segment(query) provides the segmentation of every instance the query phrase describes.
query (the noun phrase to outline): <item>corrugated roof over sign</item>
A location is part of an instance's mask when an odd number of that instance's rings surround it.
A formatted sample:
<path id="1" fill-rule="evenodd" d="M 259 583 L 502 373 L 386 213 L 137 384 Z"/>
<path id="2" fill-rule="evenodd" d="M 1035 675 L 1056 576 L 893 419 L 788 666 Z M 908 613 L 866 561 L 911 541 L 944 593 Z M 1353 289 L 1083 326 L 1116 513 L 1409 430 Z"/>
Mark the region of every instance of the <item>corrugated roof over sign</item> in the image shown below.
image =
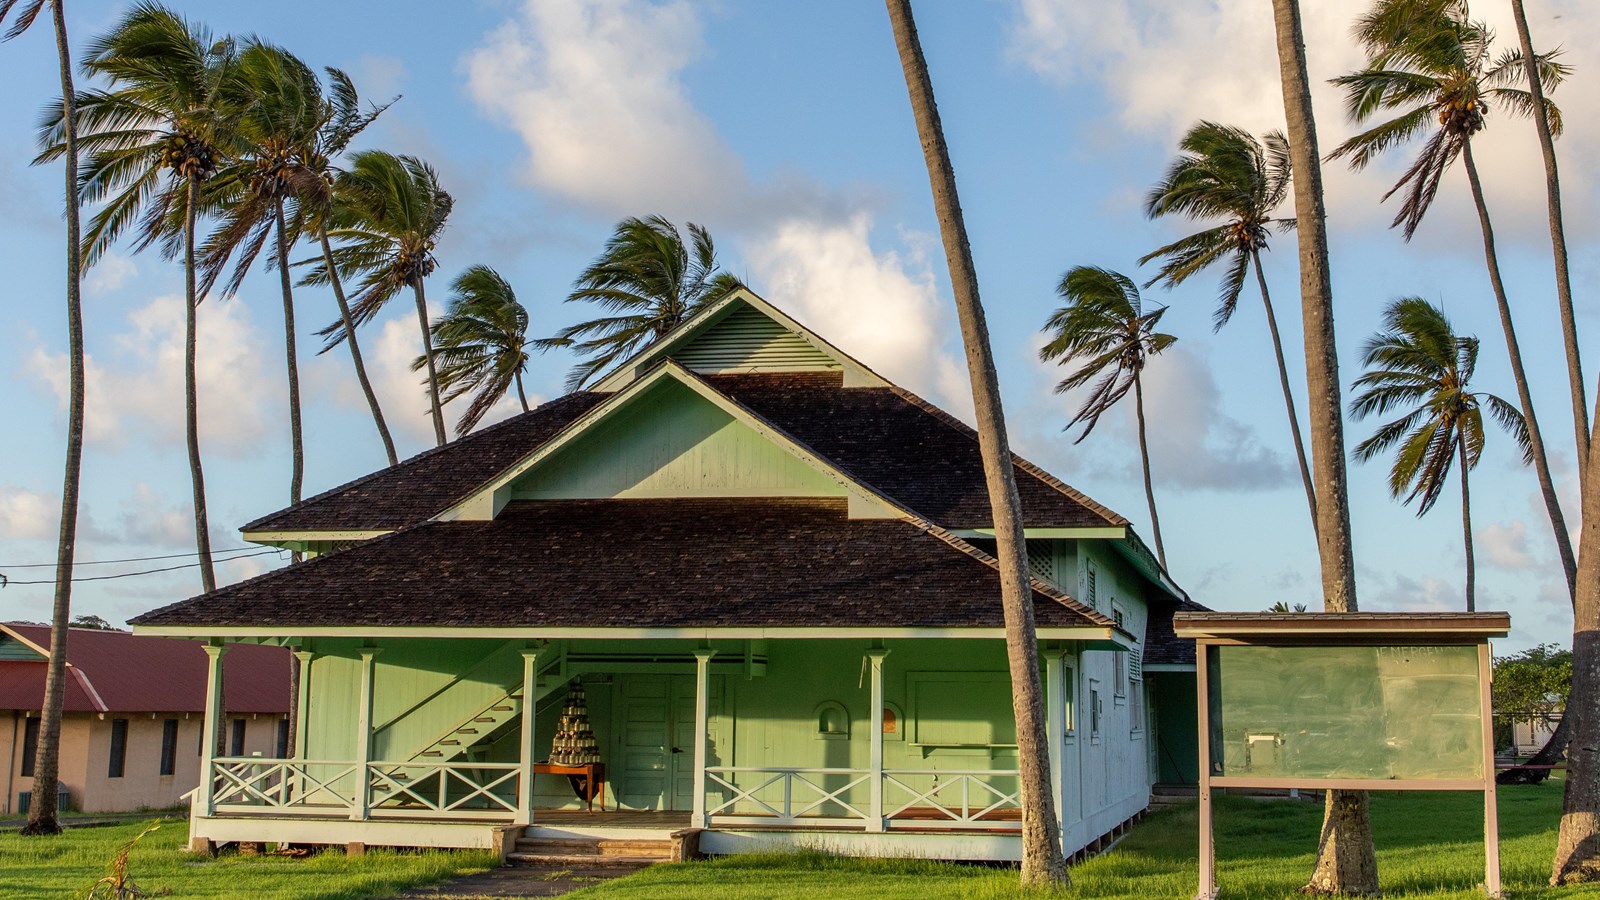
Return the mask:
<path id="1" fill-rule="evenodd" d="M 204 712 L 208 659 L 202 644 L 194 641 L 136 635 L 127 632 L 75 628 L 69 630 L 67 688 L 64 708 L 71 712 L 139 713 L 144 712 Z M 223 655 L 225 706 L 230 713 L 287 714 L 290 705 L 288 649 L 235 644 Z M 0 709 L 39 710 L 43 702 L 46 663 L 42 661 L 0 661 Z M 31 644 L 49 650 L 51 629 L 43 625 L 9 624 L 2 626 Z"/>

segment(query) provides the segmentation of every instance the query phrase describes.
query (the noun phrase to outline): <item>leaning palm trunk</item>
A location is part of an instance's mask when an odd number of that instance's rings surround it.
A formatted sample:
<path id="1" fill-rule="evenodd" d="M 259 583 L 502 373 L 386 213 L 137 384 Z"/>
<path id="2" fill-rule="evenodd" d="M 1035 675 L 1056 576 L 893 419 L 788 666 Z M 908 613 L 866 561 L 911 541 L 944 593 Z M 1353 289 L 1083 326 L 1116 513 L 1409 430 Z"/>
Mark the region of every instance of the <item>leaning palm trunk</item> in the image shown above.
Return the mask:
<path id="1" fill-rule="evenodd" d="M 1467 612 L 1475 612 L 1475 563 L 1470 508 L 1468 457 L 1464 433 L 1458 430 L 1457 435 L 1458 451 L 1461 467 L 1462 517 L 1465 557 L 1465 607 Z"/>
<path id="2" fill-rule="evenodd" d="M 1579 541 L 1577 586 L 1574 596 L 1573 673 L 1568 705 L 1562 723 L 1572 722 L 1563 810 L 1551 879 L 1553 884 L 1600 880 L 1600 704 L 1591 699 L 1600 696 L 1600 480 L 1594 476 L 1600 466 L 1595 456 L 1600 440 L 1591 424 L 1588 462 L 1581 490 L 1582 522 Z M 1600 412 L 1590 421 L 1600 424 Z"/>
<path id="3" fill-rule="evenodd" d="M 928 171 L 951 278 L 970 377 L 982 460 L 995 529 L 1003 611 L 1018 745 L 1019 786 L 1023 816 L 1021 881 L 1025 885 L 1066 885 L 1069 881 L 1050 786 L 1050 773 L 1028 566 L 1025 554 L 1023 524 L 996 373 L 971 252 L 961 214 L 955 180 L 925 60 L 918 39 L 909 0 L 886 0 Z"/>
<path id="4" fill-rule="evenodd" d="M 423 287 L 420 278 L 412 282 L 419 323 L 422 334 L 428 379 L 431 413 L 438 447 L 444 445 L 447 440 L 440 399 L 437 370 Z"/>
<path id="5" fill-rule="evenodd" d="M 349 348 L 357 378 L 368 404 L 385 449 L 386 455 L 390 466 L 397 465 L 398 461 L 395 445 L 385 422 L 378 399 L 366 372 L 349 306 L 342 287 L 342 282 L 334 262 L 330 243 L 325 226 L 319 230 L 319 239 L 332 290 L 339 310 L 347 344 Z"/>
<path id="6" fill-rule="evenodd" d="M 199 446 L 196 362 L 197 352 L 197 294 L 194 238 L 195 234 L 199 187 L 199 179 L 191 174 L 188 178 L 184 231 L 186 304 L 185 335 L 185 405 L 186 440 L 191 472 L 197 551 L 204 593 L 215 590 L 216 584 L 209 537 L 203 469 Z"/>
<path id="7" fill-rule="evenodd" d="M 32 790 L 33 801 L 22 834 L 60 834 L 57 808 L 60 734 L 64 699 L 66 650 L 68 640 L 83 439 L 85 378 L 81 298 L 81 258 L 77 163 L 76 104 L 62 0 L 52 0 L 51 5 L 57 47 L 64 111 L 65 206 L 67 230 L 67 281 L 66 290 L 69 348 L 69 401 L 67 443 L 56 569 L 56 586 L 51 622 L 51 651 L 48 660 Z"/>
<path id="8" fill-rule="evenodd" d="M 514 372 L 514 379 L 519 399 L 523 412 L 528 412 L 530 409 L 523 383 L 522 374 L 520 370 Z"/>
<path id="9" fill-rule="evenodd" d="M 1462 142 L 1462 156 L 1480 223 L 1487 267 L 1501 322 L 1521 412 L 1526 422 L 1530 449 L 1541 493 L 1554 534 L 1557 549 L 1570 592 L 1575 591 L 1576 565 L 1568 531 L 1555 489 L 1540 428 L 1537 419 L 1506 292 L 1500 273 L 1493 231 L 1469 139 Z"/>
<path id="10" fill-rule="evenodd" d="M 1580 478 L 1587 469 L 1589 436 L 1586 394 L 1573 308 L 1573 302 L 1561 202 L 1557 162 L 1544 94 L 1522 0 L 1512 0 L 1511 4 L 1518 34 L 1532 101 L 1532 115 L 1540 141 L 1546 177 L 1548 217 L 1554 257 L 1558 304 L 1568 369 Z"/>
<path id="11" fill-rule="evenodd" d="M 290 496 L 291 505 L 297 505 L 301 502 L 304 472 L 304 457 L 292 282 L 290 277 L 287 247 L 287 230 L 282 199 L 276 200 L 275 211 L 277 236 L 276 247 L 277 265 L 279 270 L 283 305 L 292 457 Z"/>
<path id="12" fill-rule="evenodd" d="M 1298 0 L 1273 0 L 1276 39 L 1294 181 L 1308 388 L 1308 413 L 1317 491 L 1317 532 L 1325 611 L 1351 612 L 1357 609 L 1343 433 L 1322 180 Z M 1366 793 L 1328 790 L 1316 865 L 1306 890 L 1321 893 L 1376 894 L 1379 887 Z"/>
<path id="13" fill-rule="evenodd" d="M 1317 504 L 1314 486 L 1291 389 L 1281 338 L 1269 292 L 1260 261 L 1259 251 L 1251 249 L 1251 256 L 1265 310 L 1266 319 L 1273 344 L 1275 356 L 1292 437 L 1314 531 L 1317 527 Z"/>
<path id="14" fill-rule="evenodd" d="M 1167 567 L 1162 536 L 1153 489 L 1142 390 L 1142 379 L 1136 371 L 1133 380 L 1137 426 L 1144 485 L 1151 522 L 1153 540 L 1158 558 L 1162 567 Z"/>

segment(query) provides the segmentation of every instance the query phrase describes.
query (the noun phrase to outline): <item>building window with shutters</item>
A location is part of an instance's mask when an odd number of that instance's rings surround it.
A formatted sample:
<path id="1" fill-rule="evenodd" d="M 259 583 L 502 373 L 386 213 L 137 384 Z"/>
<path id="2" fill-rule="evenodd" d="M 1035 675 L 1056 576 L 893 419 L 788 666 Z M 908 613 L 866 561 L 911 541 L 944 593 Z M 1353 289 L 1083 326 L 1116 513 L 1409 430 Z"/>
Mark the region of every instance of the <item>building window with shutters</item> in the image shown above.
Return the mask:
<path id="1" fill-rule="evenodd" d="M 171 776 L 175 774 L 175 770 L 178 742 L 179 720 L 170 718 L 163 721 L 162 743 L 159 764 L 159 775 L 164 776 Z"/>
<path id="2" fill-rule="evenodd" d="M 20 774 L 24 777 L 33 777 L 36 761 L 36 754 L 40 728 L 40 719 L 32 717 L 25 719 L 21 766 Z"/>
<path id="3" fill-rule="evenodd" d="M 1133 737 L 1140 737 L 1145 729 L 1145 700 L 1142 682 L 1131 682 L 1129 707 L 1130 713 L 1130 730 Z"/>
<path id="4" fill-rule="evenodd" d="M 1100 737 L 1102 712 L 1099 685 L 1099 681 L 1095 679 L 1090 679 L 1089 700 L 1088 698 L 1090 734 L 1091 742 L 1098 744 Z"/>
<path id="5" fill-rule="evenodd" d="M 1113 652 L 1114 697 L 1117 703 L 1125 703 L 1128 693 L 1128 652 Z M 1111 605 L 1113 620 L 1119 629 L 1125 629 L 1125 612 L 1113 601 Z"/>
<path id="6" fill-rule="evenodd" d="M 113 719 L 111 723 L 111 733 L 108 772 L 108 778 L 123 778 L 125 768 L 128 732 L 128 719 Z"/>
<path id="7" fill-rule="evenodd" d="M 245 751 L 246 719 L 234 719 L 231 728 L 231 734 L 229 755 L 235 757 L 243 756 Z"/>

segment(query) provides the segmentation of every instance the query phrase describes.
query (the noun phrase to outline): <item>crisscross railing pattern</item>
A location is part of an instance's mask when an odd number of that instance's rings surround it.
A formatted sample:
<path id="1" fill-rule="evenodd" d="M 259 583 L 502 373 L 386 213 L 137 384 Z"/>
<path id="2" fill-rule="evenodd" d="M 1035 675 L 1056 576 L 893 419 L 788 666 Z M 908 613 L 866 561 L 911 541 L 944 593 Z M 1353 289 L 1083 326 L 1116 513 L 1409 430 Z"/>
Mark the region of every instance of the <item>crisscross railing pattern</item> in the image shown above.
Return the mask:
<path id="1" fill-rule="evenodd" d="M 370 762 L 363 772 L 356 762 L 235 757 L 214 759 L 211 775 L 213 808 L 223 813 L 265 815 L 352 815 L 358 810 L 358 790 L 365 790 L 368 813 L 373 818 L 480 818 L 502 820 L 514 817 L 521 766 L 515 763 L 410 761 L 404 762 Z"/>
<path id="2" fill-rule="evenodd" d="M 930 770 L 884 771 L 884 804 L 891 827 L 896 819 L 914 820 L 918 828 L 1020 828 L 1020 818 L 1013 815 L 1021 810 L 1020 787 L 1004 788 L 994 782 L 1003 779 L 1015 781 L 1019 772 L 1007 770 Z"/>
<path id="3" fill-rule="evenodd" d="M 869 814 L 847 798 L 848 792 L 858 788 L 866 790 L 874 776 L 870 770 L 831 768 L 708 767 L 706 771 L 709 792 L 721 794 L 721 802 L 713 806 L 708 803 L 707 814 L 721 824 L 831 824 L 864 822 Z"/>
<path id="4" fill-rule="evenodd" d="M 515 797 L 520 766 L 514 763 L 373 762 L 368 767 L 373 814 L 440 815 L 488 815 L 501 819 L 506 812 L 516 813 Z"/>
<path id="5" fill-rule="evenodd" d="M 353 791 L 355 787 L 357 764 L 345 761 L 296 760 L 263 759 L 252 756 L 214 759 L 212 774 L 213 803 L 218 807 L 247 807 L 253 809 L 313 809 L 322 811 L 345 812 L 354 807 Z"/>

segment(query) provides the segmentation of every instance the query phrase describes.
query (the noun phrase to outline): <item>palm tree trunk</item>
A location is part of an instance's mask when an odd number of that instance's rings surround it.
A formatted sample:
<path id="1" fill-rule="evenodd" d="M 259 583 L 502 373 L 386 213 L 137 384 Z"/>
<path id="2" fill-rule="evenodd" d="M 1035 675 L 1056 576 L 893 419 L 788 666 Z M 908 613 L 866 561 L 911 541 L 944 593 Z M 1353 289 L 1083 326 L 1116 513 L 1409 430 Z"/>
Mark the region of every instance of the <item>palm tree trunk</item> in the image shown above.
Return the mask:
<path id="1" fill-rule="evenodd" d="M 924 154 L 949 269 L 971 382 L 980 448 L 995 529 L 1001 584 L 1001 595 L 1018 746 L 1019 785 L 1023 818 L 1021 882 L 1025 885 L 1065 885 L 1069 882 L 1051 790 L 1048 740 L 1046 735 L 1028 564 L 1025 556 L 1023 524 L 998 383 L 973 261 L 959 202 L 953 170 L 937 110 L 933 89 L 914 23 L 910 0 L 885 0 Z"/>
<path id="2" fill-rule="evenodd" d="M 1577 588 L 1574 597 L 1573 671 L 1571 689 L 1563 721 L 1571 719 L 1571 739 L 1568 748 L 1568 771 L 1556 853 L 1553 862 L 1551 884 L 1600 880 L 1600 703 L 1594 699 L 1600 696 L 1600 479 L 1595 476 L 1600 467 L 1596 452 L 1600 439 L 1591 423 L 1589 458 L 1582 484 Z M 1600 410 L 1590 422 L 1600 424 Z"/>
<path id="3" fill-rule="evenodd" d="M 298 505 L 301 500 L 304 474 L 304 456 L 293 297 L 286 242 L 286 224 L 282 199 L 276 200 L 275 211 L 277 235 L 276 250 L 284 312 L 285 338 L 292 458 L 290 497 L 291 505 Z"/>
<path id="4" fill-rule="evenodd" d="M 67 283 L 66 288 L 69 353 L 69 402 L 65 467 L 59 528 L 55 594 L 51 622 L 51 653 L 48 659 L 32 786 L 33 798 L 23 835 L 60 834 L 57 808 L 60 735 L 64 699 L 66 650 L 68 641 L 83 440 L 85 379 L 81 297 L 81 261 L 75 92 L 71 69 L 70 50 L 61 0 L 51 0 L 64 110 L 65 209 L 67 229 Z"/>
<path id="5" fill-rule="evenodd" d="M 1298 0 L 1272 0 L 1283 97 L 1294 179 L 1308 393 L 1308 416 L 1317 499 L 1317 532 L 1325 611 L 1350 612 L 1358 609 L 1345 464 L 1341 394 L 1335 336 L 1322 178 Z M 1366 793 L 1329 790 L 1315 869 L 1305 890 L 1316 893 L 1377 894 L 1377 868 Z"/>
<path id="6" fill-rule="evenodd" d="M 1139 373 L 1135 371 L 1134 378 L 1135 404 L 1143 477 L 1156 553 L 1163 569 L 1167 566 L 1164 551 L 1164 547 L 1153 489 L 1142 390 L 1142 380 Z"/>
<path id="7" fill-rule="evenodd" d="M 1469 463 L 1464 435 L 1458 428 L 1457 442 L 1461 468 L 1462 518 L 1465 556 L 1465 604 L 1467 612 L 1475 612 L 1475 571 L 1474 550 L 1470 510 L 1469 477 Z"/>
<path id="8" fill-rule="evenodd" d="M 365 396 L 384 446 L 389 465 L 397 465 L 398 461 L 394 443 L 382 414 L 378 399 L 367 375 L 356 335 L 355 327 L 342 286 L 342 282 L 334 262 L 326 228 L 322 227 L 318 232 L 324 260 L 345 331 L 345 338 L 350 351 L 358 382 Z"/>
<path id="9" fill-rule="evenodd" d="M 520 371 L 513 373 L 518 396 L 523 412 L 531 411 L 529 405 L 524 389 L 522 375 Z"/>
<path id="10" fill-rule="evenodd" d="M 1537 421 L 1506 292 L 1500 273 L 1492 228 L 1470 142 L 1463 141 L 1462 156 L 1480 222 L 1488 271 L 1495 296 L 1521 410 L 1526 422 L 1533 459 L 1541 493 L 1554 534 L 1556 546 L 1571 594 L 1576 590 L 1577 566 L 1564 517 L 1555 489 L 1541 432 Z"/>
<path id="11" fill-rule="evenodd" d="M 217 588 L 210 546 L 203 470 L 199 445 L 196 361 L 197 353 L 197 307 L 199 302 L 196 289 L 195 250 L 195 236 L 199 183 L 195 176 L 188 177 L 184 233 L 186 310 L 185 331 L 185 404 L 186 439 L 192 484 L 197 550 L 204 592 L 209 593 Z"/>
<path id="12" fill-rule="evenodd" d="M 432 418 L 436 436 L 436 445 L 443 446 L 447 440 L 440 399 L 434 349 L 432 343 L 423 285 L 420 279 L 412 284 L 423 341 L 427 372 Z"/>
<path id="13" fill-rule="evenodd" d="M 1533 118 L 1542 150 L 1546 179 L 1548 217 L 1554 258 L 1558 304 L 1567 361 L 1580 479 L 1588 465 L 1589 425 L 1585 387 L 1574 314 L 1567 248 L 1565 239 L 1557 161 L 1544 96 L 1522 0 L 1512 0 L 1511 4 L 1522 51 L 1529 90 L 1534 102 Z"/>
<path id="14" fill-rule="evenodd" d="M 1263 303 L 1272 341 L 1293 442 L 1311 517 L 1314 534 L 1317 528 L 1317 502 L 1298 417 L 1295 407 L 1280 334 L 1258 251 L 1252 250 L 1251 255 Z"/>

